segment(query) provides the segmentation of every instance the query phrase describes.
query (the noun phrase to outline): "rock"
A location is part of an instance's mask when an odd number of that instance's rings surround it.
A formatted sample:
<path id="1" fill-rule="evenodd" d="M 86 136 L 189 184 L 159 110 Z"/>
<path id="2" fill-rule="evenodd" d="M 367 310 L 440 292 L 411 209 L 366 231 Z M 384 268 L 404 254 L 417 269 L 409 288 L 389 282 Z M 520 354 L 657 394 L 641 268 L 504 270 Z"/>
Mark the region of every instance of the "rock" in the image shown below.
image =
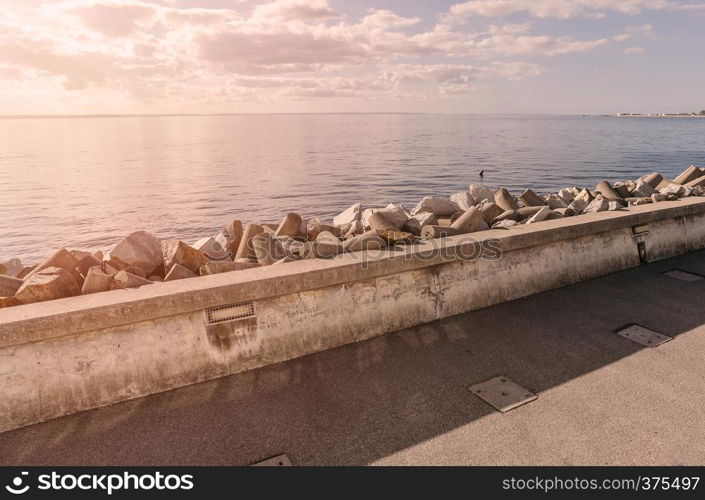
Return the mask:
<path id="1" fill-rule="evenodd" d="M 631 197 L 649 197 L 655 193 L 655 189 L 649 184 L 640 178 L 636 183 L 635 188 L 631 192 Z"/>
<path id="2" fill-rule="evenodd" d="M 682 185 L 673 183 L 671 183 L 660 189 L 659 188 L 659 193 L 666 195 L 672 194 L 681 197 L 687 196 L 689 189 Z"/>
<path id="3" fill-rule="evenodd" d="M 437 225 L 446 227 L 450 227 L 451 223 L 451 218 L 438 218 L 437 221 Z"/>
<path id="4" fill-rule="evenodd" d="M 148 280 L 152 282 L 163 282 L 164 280 L 164 278 L 158 275 L 153 275 L 149 277 L 148 276 Z"/>
<path id="5" fill-rule="evenodd" d="M 212 261 L 207 263 L 199 269 L 199 274 L 202 276 L 242 270 L 253 268 L 260 267 L 258 263 L 245 258 L 245 261 L 236 262 L 232 261 Z"/>
<path id="6" fill-rule="evenodd" d="M 623 182 L 619 182 L 615 183 L 613 187 L 616 192 L 623 198 L 629 197 L 631 192 L 637 185 L 632 181 L 625 181 Z"/>
<path id="7" fill-rule="evenodd" d="M 257 260 L 261 266 L 273 264 L 285 256 L 284 251 L 279 241 L 269 233 L 263 233 L 256 236 L 252 239 L 252 243 Z"/>
<path id="8" fill-rule="evenodd" d="M 703 176 L 703 172 L 698 166 L 691 165 L 683 172 L 675 178 L 673 179 L 673 183 L 678 184 L 684 185 L 702 176 Z"/>
<path id="9" fill-rule="evenodd" d="M 237 252 L 244 233 L 242 224 L 240 220 L 234 219 L 221 230 L 214 238 L 215 242 L 212 246 L 212 251 L 216 253 L 213 254 L 208 251 L 201 250 L 209 260 L 229 260 L 233 258 Z M 220 253 L 218 251 L 220 246 Z"/>
<path id="10" fill-rule="evenodd" d="M 317 258 L 329 258 L 343 252 L 343 245 L 338 238 L 331 233 L 324 232 L 318 235 L 320 236 L 311 244 L 311 254 Z"/>
<path id="11" fill-rule="evenodd" d="M 497 216 L 493 221 L 493 226 L 498 222 L 506 220 L 512 220 L 517 222 L 521 220 L 521 216 L 518 211 L 512 210 L 508 210 Z"/>
<path id="12" fill-rule="evenodd" d="M 308 241 L 314 241 L 318 235 L 323 231 L 327 231 L 336 235 L 336 236 L 340 236 L 341 232 L 341 227 L 331 224 L 324 223 L 317 219 L 312 219 L 307 222 L 306 234 Z M 351 225 L 360 221 L 355 221 L 349 225 Z"/>
<path id="13" fill-rule="evenodd" d="M 577 190 L 577 188 L 564 188 L 560 190 L 559 190 L 557 194 L 560 198 L 561 198 L 568 204 L 569 204 L 575 199 L 574 190 Z"/>
<path id="14" fill-rule="evenodd" d="M 342 233 L 342 228 L 341 233 L 346 239 L 356 235 L 364 233 L 364 228 L 362 222 L 359 220 L 351 222 L 348 226 L 349 226 L 345 232 L 346 233 Z"/>
<path id="15" fill-rule="evenodd" d="M 101 261 L 104 260 L 104 253 L 101 251 L 99 250 L 95 252 L 94 251 L 93 255 L 96 259 Z"/>
<path id="16" fill-rule="evenodd" d="M 562 208 L 558 208 L 554 210 L 554 212 L 563 217 L 568 217 L 575 216 L 576 214 L 575 210 L 569 206 L 570 207 Z"/>
<path id="17" fill-rule="evenodd" d="M 643 181 L 650 185 L 651 187 L 655 189 L 664 179 L 662 175 L 657 172 L 653 172 L 643 177 L 642 176 Z"/>
<path id="18" fill-rule="evenodd" d="M 429 212 L 423 212 L 416 214 L 409 218 L 404 225 L 403 230 L 411 233 L 416 236 L 420 236 L 423 226 L 428 225 L 437 225 L 437 220 L 435 215 Z"/>
<path id="19" fill-rule="evenodd" d="M 696 178 L 684 184 L 685 187 L 692 188 L 703 186 L 705 186 L 705 175 Z"/>
<path id="20" fill-rule="evenodd" d="M 21 272 L 24 267 L 19 258 L 13 258 L 1 264 L 0 265 L 0 275 L 4 274 L 4 275 L 12 277 L 16 277 Z"/>
<path id="21" fill-rule="evenodd" d="M 608 205 L 608 210 L 612 211 L 615 210 L 620 210 L 625 206 L 624 203 L 617 200 L 609 200 Z"/>
<path id="22" fill-rule="evenodd" d="M 667 194 L 656 192 L 651 195 L 651 198 L 652 202 L 657 202 L 666 201 L 668 198 Z"/>
<path id="23" fill-rule="evenodd" d="M 102 261 L 98 260 L 92 254 L 88 254 L 82 258 L 79 262 L 75 269 L 83 276 L 86 277 L 88 272 L 91 268 L 96 266 L 100 267 L 102 265 Z"/>
<path id="24" fill-rule="evenodd" d="M 533 216 L 534 215 L 544 207 L 522 207 L 515 211 L 519 214 L 521 220 L 527 219 Z"/>
<path id="25" fill-rule="evenodd" d="M 294 237 L 299 234 L 302 223 L 302 218 L 298 214 L 292 213 L 287 213 L 284 218 L 279 225 L 275 233 L 275 237 L 286 236 Z"/>
<path id="26" fill-rule="evenodd" d="M 480 210 L 475 207 L 471 207 L 462 214 L 462 215 L 453 222 L 450 227 L 460 233 L 467 233 L 485 230 L 489 229 L 489 225 L 485 221 Z"/>
<path id="27" fill-rule="evenodd" d="M 35 265 L 33 266 L 29 266 L 25 267 L 20 271 L 16 277 L 19 279 L 23 279 L 27 276 L 35 269 L 39 266 Z"/>
<path id="28" fill-rule="evenodd" d="M 401 230 L 401 226 L 397 225 L 393 222 L 381 211 L 377 211 L 370 216 L 368 224 L 373 229 L 377 231 L 383 231 L 381 230 L 397 232 Z"/>
<path id="29" fill-rule="evenodd" d="M 252 244 L 252 240 L 255 236 L 264 232 L 264 229 L 261 225 L 250 223 L 245 226 L 245 228 L 235 257 L 236 259 L 247 258 L 252 260 L 256 260 L 256 256 Z"/>
<path id="30" fill-rule="evenodd" d="M 651 203 L 654 201 L 649 197 L 628 197 L 630 198 L 625 198 L 624 201 L 627 202 L 628 206 L 636 206 Z"/>
<path id="31" fill-rule="evenodd" d="M 113 276 L 113 280 L 110 284 L 110 290 L 132 288 L 140 287 L 140 286 L 153 284 L 153 282 L 151 281 L 133 274 L 125 270 L 121 270 Z"/>
<path id="32" fill-rule="evenodd" d="M 176 263 L 171 266 L 170 270 L 164 279 L 164 282 L 190 278 L 197 277 L 198 275 L 189 269 L 177 263 Z"/>
<path id="33" fill-rule="evenodd" d="M 164 261 L 164 268 L 168 275 L 173 265 L 178 264 L 189 270 L 194 274 L 208 261 L 201 251 L 197 250 L 183 242 L 175 239 L 163 240 L 161 244 Z"/>
<path id="34" fill-rule="evenodd" d="M 550 209 L 567 208 L 568 204 L 565 200 L 556 193 L 550 193 L 546 198 L 546 203 Z"/>
<path id="35" fill-rule="evenodd" d="M 50 266 L 33 273 L 26 278 L 23 284 L 16 292 L 15 297 L 21 304 L 26 304 L 45 301 L 74 296 L 80 294 L 81 289 L 71 273 L 63 268 Z"/>
<path id="36" fill-rule="evenodd" d="M 552 211 L 549 207 L 543 206 L 533 215 L 527 220 L 527 224 L 543 221 L 551 217 Z"/>
<path id="37" fill-rule="evenodd" d="M 411 215 L 415 215 L 419 213 L 426 212 L 432 213 L 437 217 L 449 216 L 460 210 L 457 204 L 449 199 L 430 196 L 426 196 L 421 200 L 411 212 Z"/>
<path id="38" fill-rule="evenodd" d="M 338 226 L 352 222 L 356 220 L 360 220 L 361 216 L 362 208 L 360 203 L 356 203 L 341 213 L 333 219 L 333 223 Z"/>
<path id="39" fill-rule="evenodd" d="M 494 201 L 496 205 L 500 207 L 502 211 L 511 210 L 517 210 L 519 207 L 515 198 L 504 188 L 500 188 L 494 195 Z"/>
<path id="40" fill-rule="evenodd" d="M 494 192 L 493 190 L 481 185 L 471 184 L 468 189 L 468 191 L 472 197 L 476 205 L 484 200 L 490 202 L 494 202 Z"/>
<path id="41" fill-rule="evenodd" d="M 480 207 L 483 218 L 488 225 L 492 223 L 493 220 L 505 211 L 501 208 L 494 202 L 487 202 Z"/>
<path id="42" fill-rule="evenodd" d="M 525 206 L 543 206 L 547 203 L 531 189 L 526 189 L 520 196 L 519 194 L 519 199 L 523 204 Z"/>
<path id="43" fill-rule="evenodd" d="M 424 239 L 442 238 L 443 237 L 452 236 L 460 234 L 459 231 L 449 226 L 431 225 L 423 226 L 420 237 Z"/>
<path id="44" fill-rule="evenodd" d="M 310 241 L 302 240 L 298 238 L 277 238 L 284 252 L 284 256 L 291 261 L 302 260 L 310 257 L 311 251 Z"/>
<path id="45" fill-rule="evenodd" d="M 508 229 L 519 224 L 516 220 L 506 219 L 504 220 L 499 221 L 492 225 L 491 229 Z"/>
<path id="46" fill-rule="evenodd" d="M 566 208 L 573 211 L 576 216 L 582 214 L 589 204 L 589 203 L 582 199 L 577 198 Z"/>
<path id="47" fill-rule="evenodd" d="M 575 197 L 575 199 L 579 199 L 586 202 L 588 204 L 594 200 L 594 195 L 586 188 L 581 190 L 579 194 Z"/>
<path id="48" fill-rule="evenodd" d="M 695 186 L 697 187 L 693 188 L 691 193 L 689 194 L 692 196 L 705 196 L 705 187 L 701 186 Z"/>
<path id="49" fill-rule="evenodd" d="M 408 232 L 398 231 L 392 231 L 382 230 L 378 232 L 379 236 L 389 245 L 402 245 L 411 244 L 419 238 Z"/>
<path id="50" fill-rule="evenodd" d="M 376 231 L 372 230 L 353 237 L 347 240 L 343 243 L 343 250 L 346 252 L 357 252 L 367 250 L 375 250 L 384 248 L 386 244 L 384 240 L 380 237 Z"/>
<path id="51" fill-rule="evenodd" d="M 604 180 L 596 183 L 595 191 L 600 194 L 605 198 L 609 200 L 621 199 L 621 197 L 614 189 L 609 182 Z"/>
<path id="52" fill-rule="evenodd" d="M 609 200 L 604 197 L 600 194 L 591 202 L 588 205 L 584 210 L 583 213 L 594 213 L 609 210 Z"/>
<path id="53" fill-rule="evenodd" d="M 153 235 L 145 231 L 137 231 L 130 234 L 118 243 L 110 253 L 110 258 L 111 262 L 115 262 L 122 269 L 128 266 L 133 266 L 133 268 L 141 268 L 146 276 L 154 273 L 154 271 L 163 264 L 163 259 L 161 241 Z"/>
<path id="54" fill-rule="evenodd" d="M 38 266 L 26 276 L 26 279 L 44 269 L 51 267 L 57 267 L 65 270 L 75 275 L 74 277 L 78 276 L 78 272 L 74 270 L 80 261 L 78 259 L 64 248 L 61 248 L 48 259 Z"/>
<path id="55" fill-rule="evenodd" d="M 0 297 L 9 297 L 14 296 L 17 291 L 24 283 L 22 279 L 16 278 L 10 276 L 4 275 L 0 275 Z"/>
<path id="56" fill-rule="evenodd" d="M 18 299 L 14 297 L 4 297 L 0 296 L 0 309 L 7 307 L 11 307 L 13 306 L 20 305 L 20 303 Z"/>
<path id="57" fill-rule="evenodd" d="M 87 294 L 103 292 L 111 289 L 110 286 L 114 278 L 113 274 L 106 272 L 99 266 L 95 266 L 88 269 L 86 273 L 86 277 L 81 292 L 83 295 Z"/>
<path id="58" fill-rule="evenodd" d="M 455 203 L 459 207 L 461 211 L 467 211 L 471 207 L 477 205 L 473 196 L 467 191 L 456 193 L 450 196 L 450 200 Z"/>

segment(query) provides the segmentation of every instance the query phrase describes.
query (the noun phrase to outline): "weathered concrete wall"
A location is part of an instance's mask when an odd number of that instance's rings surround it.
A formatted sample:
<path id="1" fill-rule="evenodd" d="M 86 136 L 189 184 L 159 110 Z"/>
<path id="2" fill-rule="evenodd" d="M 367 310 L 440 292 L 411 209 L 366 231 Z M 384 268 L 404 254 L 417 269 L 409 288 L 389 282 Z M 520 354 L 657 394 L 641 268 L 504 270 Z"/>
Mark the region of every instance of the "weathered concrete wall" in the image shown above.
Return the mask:
<path id="1" fill-rule="evenodd" d="M 541 223 L 509 231 L 486 231 L 475 235 L 480 243 L 496 242 L 503 251 L 499 259 L 487 251 L 482 258 L 446 261 L 439 257 L 429 257 L 430 242 L 407 252 L 368 253 L 365 267 L 351 255 L 328 261 L 305 261 L 163 284 L 132 290 L 122 290 L 0 310 L 0 431 L 63 415 L 259 367 L 576 282 L 638 265 L 640 261 L 638 242 L 644 242 L 646 259 L 655 260 L 705 247 L 705 200 L 690 199 L 651 207 L 641 206 L 622 212 L 609 212 Z M 246 301 L 254 301 L 255 317 L 206 327 L 203 309 Z M 433 243 L 448 249 L 470 248 L 462 238 L 449 238 Z"/>

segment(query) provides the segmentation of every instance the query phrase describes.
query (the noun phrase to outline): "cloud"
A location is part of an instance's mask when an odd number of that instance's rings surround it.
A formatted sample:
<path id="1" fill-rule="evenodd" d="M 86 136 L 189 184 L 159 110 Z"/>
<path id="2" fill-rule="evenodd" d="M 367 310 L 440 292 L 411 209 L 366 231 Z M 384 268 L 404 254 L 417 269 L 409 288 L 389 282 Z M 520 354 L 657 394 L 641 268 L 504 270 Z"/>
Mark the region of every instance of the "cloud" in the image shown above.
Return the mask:
<path id="1" fill-rule="evenodd" d="M 499 17 L 519 13 L 525 13 L 538 18 L 551 18 L 566 19 L 578 16 L 601 18 L 605 17 L 605 12 L 610 11 L 633 15 L 645 10 L 696 10 L 705 9 L 705 4 L 701 3 L 672 0 L 471 0 L 451 6 L 446 20 L 459 20 L 470 16 L 493 17 Z"/>
<path id="2" fill-rule="evenodd" d="M 642 47 L 630 47 L 624 49 L 624 54 L 629 55 L 638 54 L 643 53 L 645 49 Z"/>
<path id="3" fill-rule="evenodd" d="M 331 98 L 386 98 L 463 95 L 500 81 L 537 77 L 544 71 L 544 66 L 533 59 L 565 56 L 594 50 L 611 43 L 650 33 L 650 25 L 629 28 L 624 34 L 589 39 L 534 33 L 531 23 L 493 23 L 475 30 L 441 22 L 425 26 L 419 17 L 402 16 L 388 9 L 367 9 L 355 19 L 340 15 L 327 0 L 275 0 L 258 4 L 249 10 L 183 7 L 180 2 L 137 0 L 66 0 L 38 5 L 0 9 L 0 77 L 6 82 L 22 80 L 24 86 L 29 79 L 45 86 L 44 95 L 65 96 L 62 92 L 95 97 L 107 95 L 137 102 L 221 102 L 229 99 L 260 100 Z M 490 0 L 476 0 L 474 9 Z"/>

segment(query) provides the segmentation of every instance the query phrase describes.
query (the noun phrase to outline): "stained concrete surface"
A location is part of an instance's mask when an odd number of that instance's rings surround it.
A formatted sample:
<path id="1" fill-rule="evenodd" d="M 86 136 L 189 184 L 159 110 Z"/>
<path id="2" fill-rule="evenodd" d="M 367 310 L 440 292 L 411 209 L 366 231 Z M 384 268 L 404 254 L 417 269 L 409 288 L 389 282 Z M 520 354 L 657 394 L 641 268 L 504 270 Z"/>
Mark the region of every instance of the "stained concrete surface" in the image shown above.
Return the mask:
<path id="1" fill-rule="evenodd" d="M 272 366 L 62 418 L 0 434 L 0 465 L 210 464 L 239 466 L 285 452 L 294 464 L 662 464 L 705 464 L 705 338 L 705 280 L 685 283 L 660 273 L 675 268 L 705 274 L 705 250 L 491 307 Z M 468 385 L 502 374 L 540 395 L 537 400 L 502 415 L 469 392 Z M 655 349 L 645 348 L 612 333 L 628 323 L 637 323 L 675 338 Z"/>

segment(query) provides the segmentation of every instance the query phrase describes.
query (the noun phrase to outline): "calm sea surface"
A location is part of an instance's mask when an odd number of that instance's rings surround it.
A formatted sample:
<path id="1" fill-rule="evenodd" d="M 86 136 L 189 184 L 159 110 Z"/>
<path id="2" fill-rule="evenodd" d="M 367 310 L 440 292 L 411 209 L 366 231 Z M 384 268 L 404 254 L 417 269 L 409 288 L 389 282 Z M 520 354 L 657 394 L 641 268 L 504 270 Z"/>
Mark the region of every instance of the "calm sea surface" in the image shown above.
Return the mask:
<path id="1" fill-rule="evenodd" d="M 107 249 L 132 230 L 146 229 L 162 237 L 178 237 L 190 242 L 211 234 L 235 217 L 247 221 L 277 222 L 284 211 L 295 211 L 306 217 L 330 217 L 358 200 L 371 208 L 399 201 L 410 209 L 424 195 L 449 195 L 479 181 L 478 171 L 485 169 L 484 184 L 518 191 L 526 186 L 545 192 L 572 185 L 591 186 L 600 179 L 618 180 L 635 177 L 656 170 L 670 177 L 692 164 L 705 164 L 705 119 L 666 119 L 591 117 L 445 115 L 241 115 L 235 116 L 0 119 L 0 262 L 18 256 L 27 264 L 37 263 L 58 248 Z"/>

